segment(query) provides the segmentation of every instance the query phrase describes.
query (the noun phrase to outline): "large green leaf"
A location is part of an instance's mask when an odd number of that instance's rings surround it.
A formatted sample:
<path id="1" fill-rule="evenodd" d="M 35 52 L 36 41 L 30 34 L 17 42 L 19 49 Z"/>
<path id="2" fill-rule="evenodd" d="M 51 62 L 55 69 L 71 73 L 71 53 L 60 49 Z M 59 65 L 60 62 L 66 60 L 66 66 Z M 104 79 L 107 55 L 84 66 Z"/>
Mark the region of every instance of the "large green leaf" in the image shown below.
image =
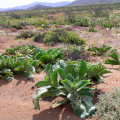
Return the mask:
<path id="1" fill-rule="evenodd" d="M 86 74 L 87 74 L 87 69 L 88 71 L 87 67 L 87 63 L 83 60 L 81 60 L 81 63 L 79 67 L 79 80 L 83 80 L 84 79 Z"/>
<path id="2" fill-rule="evenodd" d="M 59 101 L 53 104 L 52 103 L 52 108 L 55 108 L 65 104 L 69 102 L 69 99 L 66 98 L 66 99 Z"/>
<path id="3" fill-rule="evenodd" d="M 71 74 L 68 74 L 65 79 L 68 80 L 70 80 L 72 82 L 76 81 L 75 80 Z"/>
<path id="4" fill-rule="evenodd" d="M 61 82 L 69 93 L 73 93 L 72 88 L 72 82 L 68 80 L 62 80 Z"/>
<path id="5" fill-rule="evenodd" d="M 44 80 L 45 81 L 40 81 L 35 84 L 35 87 L 40 87 L 49 86 L 50 84 L 48 81 Z"/>
<path id="6" fill-rule="evenodd" d="M 33 97 L 33 108 L 37 110 L 41 109 L 40 108 L 39 103 L 39 98 L 46 97 L 47 96 L 51 96 L 52 95 L 52 91 L 51 86 L 44 86 L 46 87 L 42 87 L 38 89 L 37 90 L 34 94 Z"/>
<path id="7" fill-rule="evenodd" d="M 39 67 L 40 63 L 38 60 L 34 60 L 31 65 L 35 67 L 35 68 Z"/>
<path id="8" fill-rule="evenodd" d="M 30 65 L 26 65 L 27 72 L 28 71 L 29 71 L 33 73 L 35 73 L 35 67 L 34 67 Z"/>
<path id="9" fill-rule="evenodd" d="M 48 55 L 44 55 L 40 57 L 40 61 L 44 63 L 48 63 L 50 58 L 50 56 Z"/>
<path id="10" fill-rule="evenodd" d="M 51 76 L 51 81 L 54 87 L 58 87 L 59 85 L 59 83 L 57 78 L 58 74 L 57 76 L 57 71 L 54 71 Z"/>
<path id="11" fill-rule="evenodd" d="M 83 81 L 79 81 L 77 84 L 77 89 L 78 87 L 77 91 L 78 91 L 85 87 L 85 86 L 90 84 L 91 83 L 87 80 L 81 80 Z"/>
<path id="12" fill-rule="evenodd" d="M 92 89 L 85 87 L 87 88 L 83 88 L 77 91 L 79 96 L 87 96 L 92 97 L 93 95 L 92 91 L 94 91 Z"/>
<path id="13" fill-rule="evenodd" d="M 71 105 L 75 114 L 81 118 L 86 119 L 86 118 L 94 113 L 96 108 L 93 106 L 92 99 L 89 97 L 84 97 L 84 101 L 78 100 L 71 101 Z"/>
<path id="14" fill-rule="evenodd" d="M 61 79 L 64 80 L 65 78 L 64 69 L 60 68 L 58 69 L 57 70 L 57 71 Z"/>
<path id="15" fill-rule="evenodd" d="M 64 86 L 60 86 L 56 88 L 53 93 L 52 96 L 67 96 L 68 95 L 68 91 L 66 90 Z"/>
<path id="16" fill-rule="evenodd" d="M 65 76 L 66 77 L 70 74 L 75 78 L 76 78 L 77 72 L 75 69 L 75 65 L 67 65 L 64 70 Z"/>
<path id="17" fill-rule="evenodd" d="M 113 52 L 108 56 L 110 57 L 117 61 L 119 61 L 119 56 L 117 52 L 115 51 Z"/>

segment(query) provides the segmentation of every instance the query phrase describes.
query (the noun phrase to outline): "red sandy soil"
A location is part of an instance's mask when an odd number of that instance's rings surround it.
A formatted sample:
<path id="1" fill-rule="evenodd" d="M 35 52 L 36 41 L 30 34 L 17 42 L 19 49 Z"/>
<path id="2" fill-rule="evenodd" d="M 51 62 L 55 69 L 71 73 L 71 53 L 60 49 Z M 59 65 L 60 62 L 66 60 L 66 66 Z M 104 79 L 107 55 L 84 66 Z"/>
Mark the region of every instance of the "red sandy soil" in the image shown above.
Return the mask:
<path id="1" fill-rule="evenodd" d="M 40 101 L 41 111 L 37 110 L 37 111 L 33 109 L 32 98 L 33 95 L 36 89 L 33 89 L 34 84 L 38 81 L 43 80 L 45 73 L 43 72 L 40 74 L 36 74 L 34 78 L 35 79 L 29 80 L 25 78 L 16 76 L 15 79 L 8 83 L 8 82 L 4 80 L 0 80 L 0 120 L 81 120 L 79 117 L 75 116 L 73 112 L 71 107 L 68 105 L 63 106 L 55 109 L 50 109 L 51 104 L 58 100 L 63 99 L 61 98 L 50 98 L 50 97 L 42 99 Z M 119 88 L 120 84 L 120 71 L 118 66 L 104 65 L 108 68 L 107 69 L 112 71 L 113 73 L 108 74 L 104 75 L 104 83 L 97 85 L 98 90 L 102 93 L 106 92 L 110 92 L 113 89 L 118 86 Z M 104 38 L 102 42 L 101 40 L 100 43 L 105 42 L 109 43 L 111 40 L 112 46 L 117 46 L 120 44 L 119 37 L 119 33 L 115 36 L 112 37 L 114 31 L 110 34 L 106 32 L 106 30 L 95 33 L 86 33 L 84 30 L 81 34 L 81 36 L 86 37 L 86 39 L 91 38 L 91 42 L 88 39 L 88 42 L 93 43 L 96 42 L 101 39 L 102 41 L 101 37 Z M 5 49 L 9 47 L 13 47 L 17 45 L 30 44 L 35 44 L 35 45 L 40 47 L 46 49 L 49 47 L 47 46 L 39 43 L 35 43 L 31 40 L 30 39 L 26 40 L 14 40 L 14 36 L 4 35 L 0 37 L 0 53 L 2 53 Z M 92 117 L 87 120 L 96 120 L 96 119 Z M 96 61 L 102 61 L 97 58 Z M 106 41 L 104 41 L 105 37 L 106 35 Z M 92 41 L 92 38 L 96 38 L 94 39 Z M 80 28 L 79 31 L 80 33 Z M 114 37 L 115 39 L 112 38 Z"/>

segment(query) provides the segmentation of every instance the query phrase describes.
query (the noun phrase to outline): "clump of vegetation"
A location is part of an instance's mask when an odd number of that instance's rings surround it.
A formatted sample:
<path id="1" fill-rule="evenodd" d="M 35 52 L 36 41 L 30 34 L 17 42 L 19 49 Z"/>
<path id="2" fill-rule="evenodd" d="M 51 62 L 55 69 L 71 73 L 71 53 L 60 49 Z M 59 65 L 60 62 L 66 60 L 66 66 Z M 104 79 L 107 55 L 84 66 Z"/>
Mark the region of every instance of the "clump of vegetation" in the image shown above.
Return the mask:
<path id="1" fill-rule="evenodd" d="M 119 20 L 115 19 L 116 20 L 113 19 L 112 21 L 109 17 L 109 19 L 106 19 L 102 20 L 99 22 L 102 27 L 103 25 L 103 27 L 111 29 L 115 27 L 119 27 L 119 22 L 120 24 Z"/>
<path id="2" fill-rule="evenodd" d="M 67 59 L 75 61 L 79 59 L 85 60 L 88 61 L 89 57 L 89 53 L 85 50 L 85 46 L 79 46 L 81 47 L 74 45 L 70 46 L 68 46 L 64 51 L 65 56 L 64 54 L 64 56 L 65 60 L 69 60 Z"/>
<path id="3" fill-rule="evenodd" d="M 97 30 L 93 27 L 92 27 L 88 29 L 88 32 L 96 32 Z"/>
<path id="4" fill-rule="evenodd" d="M 102 23 L 101 26 L 105 26 L 103 27 L 111 29 L 116 26 L 112 23 L 107 21 L 106 23 Z"/>
<path id="5" fill-rule="evenodd" d="M 79 18 L 75 19 L 74 25 L 78 26 L 87 27 L 90 25 L 90 21 L 89 18 Z"/>
<path id="6" fill-rule="evenodd" d="M 15 75 L 20 75 L 24 77 L 31 78 L 33 77 L 33 73 L 38 73 L 40 68 L 43 68 L 43 66 L 49 63 L 51 64 L 55 64 L 59 59 L 62 59 L 63 55 L 62 49 L 58 48 L 53 48 L 49 49 L 46 51 L 33 45 L 27 45 L 29 46 L 23 45 L 25 46 L 17 46 L 14 48 L 10 48 L 5 50 L 7 51 L 3 54 L 0 54 L 0 78 L 5 79 L 9 81 L 12 80 L 13 73 Z"/>
<path id="7" fill-rule="evenodd" d="M 63 43 L 74 44 L 81 45 L 85 43 L 85 41 L 82 37 L 81 39 L 78 34 L 73 32 L 69 32 L 66 30 L 61 28 L 57 28 L 57 29 L 45 32 L 46 33 L 41 34 L 37 34 L 34 38 L 33 40 L 36 41 L 42 41 L 49 45 L 53 45 L 57 43 Z"/>
<path id="8" fill-rule="evenodd" d="M 0 79 L 6 79 L 9 83 L 13 78 L 13 71 L 12 73 L 10 69 L 0 69 Z"/>
<path id="9" fill-rule="evenodd" d="M 80 38 L 78 34 L 74 32 L 68 32 L 67 35 L 65 42 L 66 43 L 72 44 L 81 45 L 85 44 L 85 40 L 82 38 Z"/>
<path id="10" fill-rule="evenodd" d="M 95 9 L 93 13 L 93 16 L 96 17 L 109 17 L 109 13 L 107 9 L 105 9 L 105 10 L 100 7 L 99 7 Z"/>
<path id="11" fill-rule="evenodd" d="M 96 115 L 99 119 L 100 120 L 119 120 L 120 118 L 120 88 L 115 88 L 112 92 L 101 95 L 98 96 L 99 101 L 96 105 L 97 113 L 96 111 L 95 117 Z"/>
<path id="12" fill-rule="evenodd" d="M 24 39 L 31 38 L 35 35 L 34 34 L 32 31 L 24 31 L 22 32 L 14 38 L 19 39 L 21 38 Z"/>
<path id="13" fill-rule="evenodd" d="M 73 24 L 75 22 L 75 18 L 74 13 L 73 13 L 70 11 L 66 11 L 68 16 L 67 22 L 68 20 L 68 22 Z"/>
<path id="14" fill-rule="evenodd" d="M 105 64 L 120 65 L 120 63 L 119 54 L 115 51 L 113 52 L 107 56 L 110 57 L 110 58 L 105 61 Z"/>
<path id="15" fill-rule="evenodd" d="M 44 80 L 42 81 L 37 82 L 35 85 L 35 87 L 39 87 L 37 91 L 34 93 L 33 98 L 33 105 L 34 109 L 40 109 L 39 103 L 39 99 L 44 97 L 51 96 L 63 96 L 64 99 L 61 101 L 57 102 L 51 106 L 53 107 L 51 108 L 55 108 L 61 105 L 68 103 L 72 106 L 74 113 L 81 118 L 87 119 L 86 118 L 91 115 L 95 112 L 95 108 L 93 104 L 93 100 L 92 96 L 93 96 L 92 92 L 93 90 L 87 86 L 91 83 L 89 82 L 92 81 L 96 79 L 98 82 L 101 77 L 100 76 L 106 73 L 108 73 L 111 71 L 107 71 L 101 64 L 87 64 L 85 61 L 81 60 L 80 60 L 76 62 L 72 62 L 68 64 L 65 61 L 61 60 L 54 65 L 53 66 L 49 64 L 46 67 L 46 75 Z"/>
<path id="16" fill-rule="evenodd" d="M 43 35 L 39 33 L 35 34 L 35 36 L 33 37 L 33 41 L 38 42 L 43 42 L 44 35 Z"/>
<path id="17" fill-rule="evenodd" d="M 89 47 L 87 50 L 92 52 L 94 56 L 95 55 L 101 56 L 106 54 L 106 53 L 112 48 L 104 44 L 100 47 Z"/>
<path id="18" fill-rule="evenodd" d="M 23 29 L 23 26 L 19 24 L 15 24 L 10 27 L 18 29 Z"/>

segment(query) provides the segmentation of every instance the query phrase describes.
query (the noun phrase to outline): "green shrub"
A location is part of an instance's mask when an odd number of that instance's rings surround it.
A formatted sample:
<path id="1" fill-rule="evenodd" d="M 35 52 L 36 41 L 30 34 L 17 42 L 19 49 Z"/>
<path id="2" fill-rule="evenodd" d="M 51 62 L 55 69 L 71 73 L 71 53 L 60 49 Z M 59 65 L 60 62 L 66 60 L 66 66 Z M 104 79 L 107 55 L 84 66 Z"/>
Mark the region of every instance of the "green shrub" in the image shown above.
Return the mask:
<path id="1" fill-rule="evenodd" d="M 108 93 L 101 95 L 98 96 L 99 101 L 96 105 L 97 111 L 95 117 L 96 115 L 99 119 L 100 120 L 119 120 L 120 118 L 120 88 L 115 88 L 113 91 L 108 94 Z"/>
<path id="2" fill-rule="evenodd" d="M 90 24 L 90 20 L 87 18 L 78 18 L 76 19 L 74 24 L 77 26 L 88 27 Z"/>
<path id="3" fill-rule="evenodd" d="M 102 26 L 105 26 L 103 27 L 111 29 L 116 26 L 112 23 L 108 22 L 105 23 L 103 23 Z"/>
<path id="4" fill-rule="evenodd" d="M 45 36 L 39 33 L 38 33 L 34 35 L 36 36 L 33 37 L 33 41 L 38 42 L 43 42 L 43 36 Z"/>
<path id="5" fill-rule="evenodd" d="M 35 35 L 34 34 L 32 31 L 25 31 L 21 32 L 17 37 L 16 35 L 16 39 L 20 39 L 20 38 L 24 39 L 31 38 Z"/>
<path id="6" fill-rule="evenodd" d="M 88 32 L 96 32 L 97 30 L 93 27 L 92 27 L 88 29 Z"/>
<path id="7" fill-rule="evenodd" d="M 81 39 L 78 34 L 73 32 L 68 32 L 67 34 L 66 43 L 73 44 L 82 45 L 86 42 L 85 41 L 82 37 Z"/>
<path id="8" fill-rule="evenodd" d="M 66 11 L 66 12 L 68 16 L 67 22 L 68 21 L 70 23 L 74 23 L 75 22 L 75 18 L 74 13 L 73 13 L 70 11 Z"/>
<path id="9" fill-rule="evenodd" d="M 53 45 L 53 44 L 62 42 L 65 43 L 74 44 L 81 45 L 85 43 L 85 40 L 81 38 L 80 38 L 78 34 L 73 32 L 69 32 L 64 29 L 57 28 L 56 30 L 48 31 L 45 33 L 43 40 L 46 44 Z"/>
<path id="10" fill-rule="evenodd" d="M 109 13 L 107 9 L 104 10 L 103 8 L 99 7 L 100 8 L 96 8 L 93 13 L 93 17 L 109 17 Z"/>
<path id="11" fill-rule="evenodd" d="M 44 39 L 43 39 L 46 44 L 52 44 L 60 42 L 64 42 L 66 38 L 67 32 L 66 30 L 61 28 L 57 28 L 57 29 L 51 31 L 47 31 L 45 34 Z"/>
<path id="12" fill-rule="evenodd" d="M 16 25 L 12 25 L 12 28 L 23 29 L 23 26 L 19 24 L 14 24 Z"/>

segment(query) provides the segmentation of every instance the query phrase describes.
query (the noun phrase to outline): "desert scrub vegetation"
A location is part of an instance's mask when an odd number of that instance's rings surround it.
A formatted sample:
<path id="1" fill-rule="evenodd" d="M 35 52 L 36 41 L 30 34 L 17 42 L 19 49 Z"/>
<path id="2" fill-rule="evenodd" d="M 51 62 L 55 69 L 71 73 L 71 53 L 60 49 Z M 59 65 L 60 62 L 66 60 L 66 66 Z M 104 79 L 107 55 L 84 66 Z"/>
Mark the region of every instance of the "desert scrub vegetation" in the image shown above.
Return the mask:
<path id="1" fill-rule="evenodd" d="M 64 51 L 64 59 L 67 60 L 71 60 L 75 61 L 79 59 L 85 60 L 88 61 L 90 56 L 90 55 L 87 51 L 85 46 L 78 46 L 74 45 L 70 45 L 63 49 Z"/>
<path id="2" fill-rule="evenodd" d="M 79 26 L 86 27 L 90 26 L 90 19 L 88 18 L 79 18 L 81 17 L 75 19 L 74 25 Z"/>
<path id="3" fill-rule="evenodd" d="M 44 33 L 36 33 L 33 38 L 33 41 L 38 42 L 43 42 L 44 35 L 42 34 Z"/>
<path id="4" fill-rule="evenodd" d="M 112 52 L 112 53 L 107 56 L 109 57 L 105 62 L 105 64 L 118 65 L 120 65 L 120 63 L 119 54 L 115 51 Z"/>
<path id="5" fill-rule="evenodd" d="M 68 31 L 62 28 L 56 28 L 56 29 L 48 31 L 46 31 L 46 32 L 41 34 L 37 34 L 33 39 L 34 41 L 39 42 L 43 41 L 44 42 L 48 45 L 53 45 L 57 43 L 65 43 L 72 44 L 81 45 L 85 44 L 85 40 L 82 38 L 80 38 L 78 34 L 74 32 Z"/>
<path id="6" fill-rule="evenodd" d="M 109 93 L 103 94 L 98 96 L 99 101 L 96 105 L 97 112 L 96 112 L 95 116 L 97 116 L 99 120 L 119 120 L 120 118 L 120 88 L 115 88 L 114 90 Z"/>
<path id="7" fill-rule="evenodd" d="M 92 54 L 92 55 L 96 55 L 101 56 L 107 54 L 109 53 L 107 52 L 111 53 L 110 52 L 115 50 L 111 50 L 112 47 L 108 46 L 105 44 L 101 45 L 100 47 L 94 46 L 93 47 L 89 46 L 89 48 L 87 50 L 93 53 Z"/>
<path id="8" fill-rule="evenodd" d="M 21 46 L 17 46 L 14 48 L 10 48 L 6 49 L 5 53 L 1 54 L 0 55 L 0 78 L 5 79 L 8 81 L 11 81 L 13 77 L 13 75 L 19 75 L 28 78 L 32 78 L 34 77 L 34 73 L 38 73 L 42 70 L 43 66 L 50 63 L 50 64 L 54 64 L 60 59 L 62 59 L 63 55 L 62 49 L 60 48 L 51 48 L 47 50 L 46 51 L 33 45 L 25 45 Z"/>
<path id="9" fill-rule="evenodd" d="M 23 39 L 32 38 L 33 37 L 35 33 L 31 31 L 22 31 L 20 34 L 15 37 L 15 39 Z"/>
<path id="10" fill-rule="evenodd" d="M 52 25 L 75 25 L 83 27 L 87 27 L 90 26 L 93 20 L 93 18 L 96 23 L 96 25 L 100 25 L 105 27 L 106 28 L 118 27 L 120 25 L 119 12 L 115 13 L 111 10 L 117 10 L 115 9 L 119 8 L 119 3 L 117 4 L 108 4 L 101 6 L 102 5 L 98 5 L 92 6 L 94 5 L 76 7 L 58 8 L 51 8 L 53 9 L 38 11 L 40 10 L 30 11 L 20 11 L 14 12 L 0 13 L 1 18 L 0 21 L 0 26 L 4 28 L 13 29 L 11 28 L 21 29 L 25 28 L 27 26 L 33 26 L 37 27 L 48 28 Z M 117 17 L 115 18 L 111 18 L 111 15 L 115 15 Z M 99 20 L 100 18 L 102 22 L 97 21 Z"/>
<path id="11" fill-rule="evenodd" d="M 90 28 L 86 31 L 91 32 L 97 32 L 97 30 L 93 27 Z"/>

